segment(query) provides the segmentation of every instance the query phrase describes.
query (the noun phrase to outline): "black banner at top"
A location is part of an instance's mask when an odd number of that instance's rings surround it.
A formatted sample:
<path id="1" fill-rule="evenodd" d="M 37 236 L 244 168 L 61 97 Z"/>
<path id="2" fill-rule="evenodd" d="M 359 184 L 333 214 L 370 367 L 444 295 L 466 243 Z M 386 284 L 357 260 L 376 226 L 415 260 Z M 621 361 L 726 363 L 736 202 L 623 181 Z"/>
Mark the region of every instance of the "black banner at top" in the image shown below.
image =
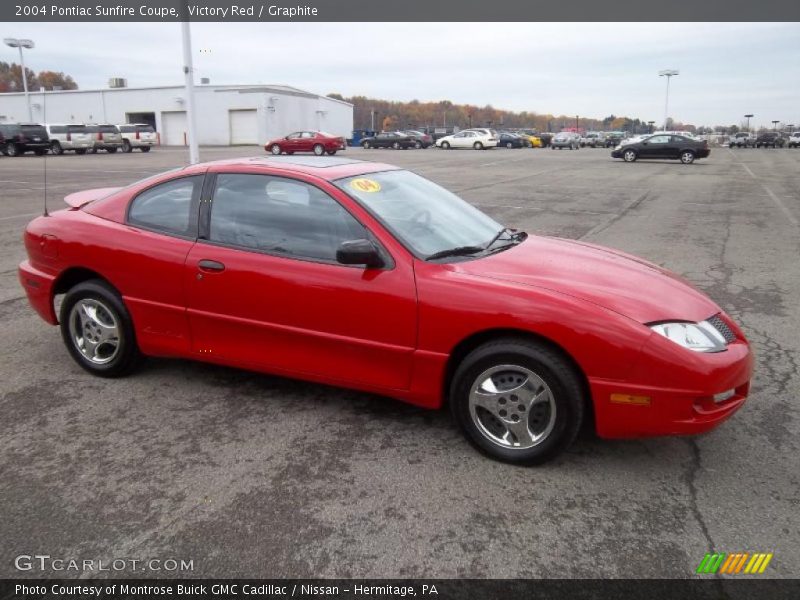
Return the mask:
<path id="1" fill-rule="evenodd" d="M 184 21 L 209 22 L 260 22 L 283 21 L 328 22 L 661 22 L 740 22 L 800 21 L 800 2 L 792 0 L 759 0 L 755 2 L 735 2 L 730 0 L 395 0 L 102 0 L 3 0 L 0 4 L 0 20 L 7 22 L 173 22 Z"/>

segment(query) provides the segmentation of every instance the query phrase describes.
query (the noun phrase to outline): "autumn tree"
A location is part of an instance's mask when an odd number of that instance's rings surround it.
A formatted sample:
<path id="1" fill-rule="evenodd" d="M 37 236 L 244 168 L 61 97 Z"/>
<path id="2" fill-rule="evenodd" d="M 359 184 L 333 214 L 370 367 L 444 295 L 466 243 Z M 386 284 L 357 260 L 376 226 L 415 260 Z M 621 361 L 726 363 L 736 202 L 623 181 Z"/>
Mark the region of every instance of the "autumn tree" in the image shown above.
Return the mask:
<path id="1" fill-rule="evenodd" d="M 49 89 L 58 88 L 67 90 L 78 89 L 78 86 L 71 76 L 67 75 L 62 72 L 56 72 L 47 70 L 41 72 L 37 75 L 33 71 L 26 67 L 27 82 L 29 91 L 35 91 L 42 87 Z M 16 92 L 23 91 L 22 71 L 20 65 L 14 63 L 0 62 L 0 92 Z"/>

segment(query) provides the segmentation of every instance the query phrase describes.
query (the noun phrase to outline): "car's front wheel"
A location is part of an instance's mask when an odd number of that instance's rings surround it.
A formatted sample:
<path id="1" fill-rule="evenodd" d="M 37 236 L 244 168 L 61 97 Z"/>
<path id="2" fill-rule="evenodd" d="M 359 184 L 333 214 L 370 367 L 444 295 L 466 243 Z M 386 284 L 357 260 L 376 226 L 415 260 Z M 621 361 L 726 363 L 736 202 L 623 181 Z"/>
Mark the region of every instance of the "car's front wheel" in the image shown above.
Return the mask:
<path id="1" fill-rule="evenodd" d="M 680 159 L 683 164 L 690 164 L 694 162 L 695 156 L 694 152 L 688 150 L 681 153 Z"/>
<path id="2" fill-rule="evenodd" d="M 503 461 L 520 464 L 538 464 L 550 459 L 567 448 L 574 440 L 580 430 L 584 413 L 584 403 L 581 380 L 572 365 L 557 351 L 544 344 L 523 339 L 507 338 L 484 344 L 473 351 L 465 358 L 455 373 L 450 394 L 451 408 L 455 418 L 471 442 L 488 455 Z"/>
<path id="3" fill-rule="evenodd" d="M 484 148 L 483 144 L 480 142 L 475 142 L 473 146 L 474 149 L 477 150 L 483 150 Z"/>
<path id="4" fill-rule="evenodd" d="M 365 149 L 370 149 L 371 146 L 369 142 L 366 141 L 362 143 L 362 147 Z"/>
<path id="5" fill-rule="evenodd" d="M 150 146 L 141 146 L 140 148 L 141 152 L 145 153 L 150 152 L 151 148 Z"/>
<path id="6" fill-rule="evenodd" d="M 415 149 L 422 149 L 423 147 L 423 145 L 421 141 L 417 140 L 414 144 Z"/>
<path id="7" fill-rule="evenodd" d="M 450 144 L 447 142 L 443 142 L 440 147 L 446 150 L 450 149 Z"/>
<path id="8" fill-rule="evenodd" d="M 132 153 L 133 149 L 133 148 L 129 141 L 127 140 L 123 140 L 122 148 L 121 149 L 123 153 Z"/>
<path id="9" fill-rule="evenodd" d="M 331 156 L 335 155 L 337 152 L 337 150 L 333 149 L 331 150 L 326 151 L 327 154 Z"/>
<path id="10" fill-rule="evenodd" d="M 277 144 L 273 144 L 270 148 L 270 152 L 274 155 L 280 155 L 281 153 L 281 147 Z"/>
<path id="11" fill-rule="evenodd" d="M 391 145 L 394 150 L 398 150 L 401 149 L 401 145 L 399 142 L 395 142 Z"/>
<path id="12" fill-rule="evenodd" d="M 62 147 L 58 141 L 53 141 L 51 144 L 51 150 L 54 155 L 61 155 L 65 152 L 64 151 Z"/>
<path id="13" fill-rule="evenodd" d="M 320 144 L 315 144 L 313 148 L 313 152 L 315 155 L 320 156 L 324 154 L 324 147 Z"/>
<path id="14" fill-rule="evenodd" d="M 61 306 L 60 315 L 60 326 L 63 339 L 72 357 L 82 368 L 95 375 L 106 377 L 116 377 L 126 374 L 140 362 L 141 356 L 136 343 L 132 320 L 119 294 L 110 286 L 102 280 L 90 280 L 76 285 L 67 292 Z"/>
<path id="15" fill-rule="evenodd" d="M 623 152 L 623 160 L 626 162 L 635 162 L 637 158 L 637 155 L 634 149 L 628 149 Z"/>

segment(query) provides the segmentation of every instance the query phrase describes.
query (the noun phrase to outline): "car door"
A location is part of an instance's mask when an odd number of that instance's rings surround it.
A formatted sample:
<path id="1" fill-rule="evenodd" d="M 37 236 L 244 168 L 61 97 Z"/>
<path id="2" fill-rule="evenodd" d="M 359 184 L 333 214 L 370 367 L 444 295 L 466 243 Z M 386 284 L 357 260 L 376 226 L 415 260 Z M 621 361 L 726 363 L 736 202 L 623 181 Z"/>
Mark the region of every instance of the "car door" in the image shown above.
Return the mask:
<path id="1" fill-rule="evenodd" d="M 638 154 L 640 158 L 658 158 L 663 156 L 665 147 L 669 144 L 670 135 L 655 135 L 641 142 Z"/>
<path id="2" fill-rule="evenodd" d="M 300 151 L 300 140 L 301 132 L 294 132 L 286 136 L 282 149 L 285 151 L 292 152 Z"/>
<path id="3" fill-rule="evenodd" d="M 186 279 L 189 292 L 188 314 L 191 326 L 194 352 L 217 362 L 338 382 L 360 383 L 385 389 L 408 389 L 411 375 L 412 356 L 416 342 L 416 291 L 411 261 L 393 261 L 387 252 L 387 268 L 344 266 L 336 262 L 336 248 L 345 240 L 372 238 L 372 234 L 333 197 L 343 194 L 330 185 L 326 191 L 305 181 L 255 173 L 221 173 L 216 176 L 213 198 L 207 205 L 207 226 L 187 259 Z"/>
<path id="4" fill-rule="evenodd" d="M 454 136 L 453 141 L 454 141 L 453 146 L 457 148 L 463 148 L 471 146 L 471 138 L 474 134 L 471 132 L 460 132 Z"/>

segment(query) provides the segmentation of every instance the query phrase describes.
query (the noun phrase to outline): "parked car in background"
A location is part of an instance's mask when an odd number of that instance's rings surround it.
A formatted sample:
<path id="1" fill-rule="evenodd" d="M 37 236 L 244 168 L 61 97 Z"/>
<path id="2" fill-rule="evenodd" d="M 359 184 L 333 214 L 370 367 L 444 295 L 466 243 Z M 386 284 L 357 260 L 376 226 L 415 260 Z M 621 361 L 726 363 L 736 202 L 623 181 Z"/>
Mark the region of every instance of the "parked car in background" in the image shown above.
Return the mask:
<path id="1" fill-rule="evenodd" d="M 522 148 L 528 146 L 522 136 L 511 132 L 500 132 L 498 135 L 498 146 L 508 148 Z"/>
<path id="2" fill-rule="evenodd" d="M 443 149 L 447 149 L 470 148 L 476 150 L 482 150 L 497 147 L 499 140 L 497 134 L 494 130 L 484 129 L 470 129 L 461 131 L 453 135 L 443 137 L 435 141 L 436 145 Z"/>
<path id="3" fill-rule="evenodd" d="M 525 143 L 526 147 L 536 148 L 544 146 L 541 135 L 532 130 L 520 130 L 515 133 L 522 138 Z"/>
<path id="4" fill-rule="evenodd" d="M 422 149 L 430 147 L 434 142 L 433 137 L 430 135 L 421 131 L 415 130 L 398 131 L 398 133 L 411 137 L 415 142 L 414 146 L 418 149 Z"/>
<path id="5" fill-rule="evenodd" d="M 562 149 L 567 148 L 571 150 L 576 150 L 580 148 L 580 138 L 579 134 L 570 132 L 561 132 L 554 136 L 551 142 L 552 149 Z"/>
<path id="6" fill-rule="evenodd" d="M 88 152 L 95 153 L 99 150 L 105 150 L 109 153 L 115 153 L 122 148 L 122 137 L 118 128 L 112 124 L 88 124 L 87 129 L 92 134 L 93 140 L 93 146 Z"/>
<path id="7" fill-rule="evenodd" d="M 786 141 L 778 132 L 765 132 L 758 135 L 753 145 L 757 148 L 764 147 L 770 147 L 774 148 L 783 147 Z"/>
<path id="8" fill-rule="evenodd" d="M 621 143 L 621 142 L 627 138 L 624 132 L 614 131 L 609 132 L 604 132 L 605 146 L 607 148 L 611 148 L 615 147 Z"/>
<path id="9" fill-rule="evenodd" d="M 149 152 L 151 148 L 157 144 L 158 138 L 154 128 L 150 124 L 144 123 L 136 123 L 132 124 L 121 124 L 117 126 L 122 136 L 122 151 L 129 154 L 134 149 L 138 149 L 144 152 Z"/>
<path id="10" fill-rule="evenodd" d="M 729 147 L 734 148 L 751 147 L 755 145 L 756 135 L 750 132 L 738 132 L 731 137 L 729 141 Z"/>
<path id="11" fill-rule="evenodd" d="M 581 137 L 581 147 L 590 147 L 594 148 L 601 147 L 605 147 L 606 140 L 605 139 L 605 135 L 601 132 L 588 132 Z"/>
<path id="12" fill-rule="evenodd" d="M 547 132 L 540 132 L 538 133 L 534 133 L 535 137 L 539 139 L 541 147 L 545 148 L 551 145 L 552 139 L 555 136 L 551 133 Z"/>
<path id="13" fill-rule="evenodd" d="M 49 137 L 45 126 L 41 124 L 0 124 L 0 134 L 2 137 L 2 147 L 0 147 L 0 151 L 7 156 L 17 156 L 25 153 L 31 151 L 40 156 L 45 154 L 49 151 L 50 145 Z"/>
<path id="14" fill-rule="evenodd" d="M 85 124 L 44 124 L 50 140 L 50 151 L 56 155 L 60 155 L 67 151 L 73 151 L 77 154 L 86 154 L 93 146 L 93 139 L 92 135 Z"/>
<path id="15" fill-rule="evenodd" d="M 700 141 L 681 135 L 660 134 L 644 136 L 627 141 L 616 147 L 610 155 L 614 158 L 621 158 L 626 162 L 633 162 L 639 159 L 677 159 L 686 164 L 691 164 L 696 159 L 709 157 L 710 151 L 707 141 Z"/>
<path id="16" fill-rule="evenodd" d="M 795 148 L 800 147 L 800 131 L 796 131 L 791 134 L 788 140 L 788 148 Z"/>
<path id="17" fill-rule="evenodd" d="M 364 149 L 377 148 L 391 148 L 396 150 L 416 147 L 416 139 L 403 133 L 393 132 L 381 132 L 375 136 L 366 138 L 362 140 L 361 145 Z"/>
<path id="18" fill-rule="evenodd" d="M 340 150 L 345 150 L 346 144 L 343 137 L 320 131 L 296 131 L 283 137 L 269 141 L 265 144 L 265 150 L 276 156 L 284 153 L 292 155 L 296 152 L 311 152 L 319 156 L 324 154 L 333 155 Z"/>

